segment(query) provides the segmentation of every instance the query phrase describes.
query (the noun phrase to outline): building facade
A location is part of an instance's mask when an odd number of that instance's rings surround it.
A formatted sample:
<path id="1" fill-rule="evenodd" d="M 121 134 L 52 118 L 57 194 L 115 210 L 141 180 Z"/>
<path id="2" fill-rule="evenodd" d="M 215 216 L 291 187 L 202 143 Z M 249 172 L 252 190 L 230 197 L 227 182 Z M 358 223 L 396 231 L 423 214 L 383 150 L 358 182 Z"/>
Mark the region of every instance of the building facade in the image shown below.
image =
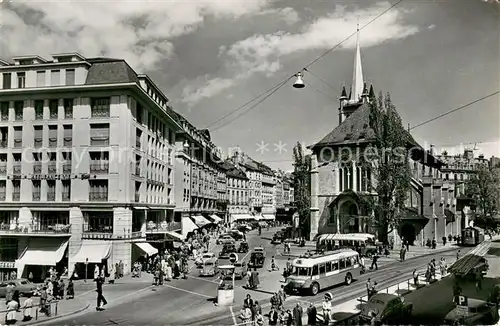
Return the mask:
<path id="1" fill-rule="evenodd" d="M 373 85 L 369 89 L 363 79 L 359 39 L 358 35 L 351 92 L 348 97 L 344 86 L 339 101 L 338 126 L 317 143 L 308 148 L 312 151 L 311 190 L 311 238 L 323 233 L 376 233 L 377 229 L 373 228 L 373 212 L 367 211 L 362 204 L 364 196 L 377 196 L 368 185 L 376 183 L 371 166 L 359 163 L 364 159 L 361 155 L 366 147 L 374 141 L 374 131 L 369 127 L 370 99 L 374 97 Z M 411 243 L 415 241 L 424 243 L 426 239 L 435 239 L 440 241 L 443 236 L 459 234 L 461 228 L 460 219 L 455 219 L 454 192 L 453 185 L 439 181 L 439 170 L 444 164 L 435 157 L 432 152 L 424 150 L 408 133 L 408 149 L 411 153 L 410 165 L 412 172 L 411 190 L 408 194 L 407 206 L 402 215 L 399 225 L 390 236 L 397 244 L 403 237 Z M 352 153 L 351 157 L 345 157 L 345 152 Z"/>
<path id="2" fill-rule="evenodd" d="M 228 201 L 229 203 L 227 184 L 227 178 L 226 174 L 228 170 L 226 168 L 222 162 L 218 164 L 217 179 L 217 194 L 216 205 L 217 213 L 225 222 L 229 222 L 228 209 Z"/>
<path id="3" fill-rule="evenodd" d="M 85 263 L 101 263 L 108 266 L 122 261 L 128 273 L 135 258 L 132 241 L 145 241 L 147 217 L 167 223 L 172 231 L 180 229 L 180 223 L 173 223 L 174 198 L 173 189 L 174 184 L 172 155 L 175 145 L 175 134 L 182 128 L 174 119 L 167 99 L 147 76 L 137 74 L 122 60 L 95 58 L 86 58 L 76 53 L 54 55 L 50 61 L 37 56 L 13 57 L 14 64 L 1 61 L 0 108 L 0 164 L 0 200 L 1 244 L 7 243 L 9 250 L 1 249 L 0 262 L 3 271 L 11 269 L 20 277 L 32 272 L 37 277 L 42 275 L 47 266 L 68 266 L 70 274 L 76 266 Z M 40 259 L 39 250 L 44 250 L 44 258 Z"/>
<path id="4" fill-rule="evenodd" d="M 232 165 L 232 163 L 226 162 L 226 164 L 229 168 L 226 173 L 227 178 L 228 204 L 228 211 L 231 222 L 242 219 L 246 219 L 250 218 L 250 211 L 248 191 L 249 191 L 248 186 L 249 179 L 243 170 L 236 166 Z"/>
<path id="5" fill-rule="evenodd" d="M 182 229 L 183 237 L 194 231 L 192 222 L 201 221 L 213 221 L 217 219 L 217 201 L 219 193 L 217 180 L 219 173 L 223 172 L 220 168 L 219 164 L 222 154 L 211 141 L 209 130 L 198 130 L 183 117 L 176 112 L 177 122 L 183 127 L 177 134 L 175 175 L 178 180 L 183 180 L 182 187 L 176 187 L 175 192 L 176 204 L 175 213 L 176 219 L 182 222 Z"/>

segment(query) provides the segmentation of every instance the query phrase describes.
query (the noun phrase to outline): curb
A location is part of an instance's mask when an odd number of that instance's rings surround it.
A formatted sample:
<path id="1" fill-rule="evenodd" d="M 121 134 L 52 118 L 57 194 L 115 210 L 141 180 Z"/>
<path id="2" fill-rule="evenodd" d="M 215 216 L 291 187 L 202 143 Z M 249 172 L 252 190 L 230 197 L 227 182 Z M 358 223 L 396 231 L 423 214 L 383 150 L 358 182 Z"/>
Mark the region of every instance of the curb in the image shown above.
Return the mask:
<path id="1" fill-rule="evenodd" d="M 44 320 L 32 320 L 28 322 L 23 323 L 22 325 L 26 325 L 43 324 L 49 322 L 51 322 L 58 319 L 63 318 L 80 313 L 89 308 L 90 304 L 91 303 L 87 303 L 87 304 L 80 308 L 74 311 L 70 312 L 69 312 L 52 317 L 50 317 Z"/>

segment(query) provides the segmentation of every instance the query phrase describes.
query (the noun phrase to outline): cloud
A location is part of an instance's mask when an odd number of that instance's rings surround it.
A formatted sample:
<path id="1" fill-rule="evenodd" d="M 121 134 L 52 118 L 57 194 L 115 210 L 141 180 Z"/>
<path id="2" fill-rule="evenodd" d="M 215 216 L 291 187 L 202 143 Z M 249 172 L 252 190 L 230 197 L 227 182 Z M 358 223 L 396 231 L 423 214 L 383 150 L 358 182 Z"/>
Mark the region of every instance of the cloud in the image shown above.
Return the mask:
<path id="1" fill-rule="evenodd" d="M 268 76 L 281 68 L 280 57 L 296 53 L 312 50 L 323 50 L 328 49 L 340 42 L 352 33 L 359 17 L 361 27 L 391 6 L 387 1 L 365 9 L 347 12 L 345 7 L 337 6 L 334 12 L 318 19 L 303 27 L 300 33 L 292 33 L 281 31 L 275 33 L 254 35 L 239 41 L 228 47 L 221 47 L 219 56 L 227 62 L 226 67 L 233 73 L 235 81 L 250 77 L 256 73 L 266 73 Z M 406 10 L 394 8 L 380 17 L 361 32 L 361 40 L 363 49 L 393 40 L 403 39 L 418 32 L 418 27 L 403 24 L 403 18 L 410 12 Z M 353 48 L 355 44 L 355 38 L 353 37 L 343 44 L 342 49 L 348 49 Z"/>
<path id="2" fill-rule="evenodd" d="M 428 26 L 428 29 L 433 29 L 437 26 L 434 24 L 432 24 Z"/>
<path id="3" fill-rule="evenodd" d="M 183 89 L 182 94 L 182 101 L 186 103 L 193 104 L 198 102 L 202 99 L 211 97 L 234 85 L 236 79 L 226 78 L 215 78 L 207 80 L 205 75 L 205 79 L 203 82 L 203 78 L 199 78 L 199 81 L 193 83 Z M 197 87 L 196 84 L 200 84 Z"/>
<path id="4" fill-rule="evenodd" d="M 153 69 L 159 60 L 170 57 L 173 53 L 172 38 L 193 32 L 203 24 L 205 17 L 209 16 L 219 19 L 223 18 L 236 19 L 242 16 L 259 13 L 267 7 L 269 0 L 245 0 L 223 1 L 218 0 L 194 1 L 179 1 L 167 0 L 150 2 L 130 1 L 60 1 L 37 1 L 3 4 L 2 9 L 2 23 L 0 30 L 2 37 L 0 41 L 0 53 L 11 56 L 29 54 L 38 54 L 46 57 L 52 53 L 71 52 L 77 51 L 86 56 L 106 56 L 124 58 L 135 68 L 139 70 Z"/>
<path id="5" fill-rule="evenodd" d="M 280 8 L 268 9 L 261 12 L 258 15 L 262 16 L 267 15 L 277 16 L 284 20 L 287 24 L 291 25 L 297 23 L 300 19 L 298 14 L 294 9 L 290 7 L 285 7 L 287 8 Z"/>

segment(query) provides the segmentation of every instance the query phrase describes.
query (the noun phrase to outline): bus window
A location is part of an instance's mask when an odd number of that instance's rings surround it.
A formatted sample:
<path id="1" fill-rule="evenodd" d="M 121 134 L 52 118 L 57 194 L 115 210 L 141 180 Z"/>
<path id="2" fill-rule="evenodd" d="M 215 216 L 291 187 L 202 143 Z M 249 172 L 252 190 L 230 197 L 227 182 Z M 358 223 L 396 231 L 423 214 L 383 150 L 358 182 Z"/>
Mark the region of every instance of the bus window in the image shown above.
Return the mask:
<path id="1" fill-rule="evenodd" d="M 345 259 L 346 267 L 351 267 L 352 265 L 352 258 L 350 257 Z"/>
<path id="2" fill-rule="evenodd" d="M 326 262 L 326 273 L 331 272 L 332 270 L 332 262 Z"/>
<path id="3" fill-rule="evenodd" d="M 319 267 L 319 273 L 321 274 L 325 274 L 326 272 L 326 266 L 323 262 L 323 264 L 320 264 Z"/>
<path id="4" fill-rule="evenodd" d="M 297 267 L 295 271 L 295 275 L 300 276 L 309 276 L 310 270 L 310 268 L 304 267 Z"/>
<path id="5" fill-rule="evenodd" d="M 312 276 L 318 275 L 318 265 L 314 265 L 312 269 Z"/>
<path id="6" fill-rule="evenodd" d="M 339 265 L 338 261 L 333 261 L 331 262 L 332 266 L 332 271 L 335 271 L 339 269 Z"/>
<path id="7" fill-rule="evenodd" d="M 340 264 L 339 268 L 342 269 L 344 269 L 346 266 L 346 262 L 344 258 L 342 258 L 339 260 Z"/>

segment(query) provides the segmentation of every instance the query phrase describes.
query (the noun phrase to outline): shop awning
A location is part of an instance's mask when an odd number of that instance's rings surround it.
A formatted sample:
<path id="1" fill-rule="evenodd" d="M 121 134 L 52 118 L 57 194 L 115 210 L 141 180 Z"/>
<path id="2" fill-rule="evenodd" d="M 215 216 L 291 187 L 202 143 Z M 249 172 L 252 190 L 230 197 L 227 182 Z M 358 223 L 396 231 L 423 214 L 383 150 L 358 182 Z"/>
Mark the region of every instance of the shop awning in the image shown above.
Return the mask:
<path id="1" fill-rule="evenodd" d="M 30 238 L 27 248 L 21 258 L 15 261 L 17 268 L 20 269 L 19 274 L 22 275 L 25 265 L 54 266 L 63 259 L 68 244 L 68 240 L 63 240 L 55 238 Z"/>
<path id="2" fill-rule="evenodd" d="M 166 231 L 166 234 L 171 237 L 172 237 L 174 241 L 180 242 L 184 241 L 184 237 L 180 234 L 176 232 L 172 231 Z"/>
<path id="3" fill-rule="evenodd" d="M 222 218 L 221 218 L 218 216 L 214 214 L 209 217 L 215 222 L 213 223 L 216 223 L 217 224 L 223 221 Z"/>
<path id="4" fill-rule="evenodd" d="M 263 219 L 266 220 L 275 220 L 275 215 L 267 214 L 263 214 Z"/>
<path id="5" fill-rule="evenodd" d="M 101 263 L 103 259 L 109 259 L 111 252 L 111 245 L 112 245 L 110 241 L 96 240 L 83 240 L 80 249 L 77 254 L 70 258 L 71 263 L 84 263 L 88 260 L 89 263 Z"/>
<path id="6" fill-rule="evenodd" d="M 258 214 L 254 215 L 253 218 L 257 221 L 263 220 L 264 218 L 262 215 Z"/>
<path id="7" fill-rule="evenodd" d="M 183 237 L 186 237 L 188 233 L 193 232 L 193 231 L 198 229 L 198 226 L 189 218 L 182 218 L 181 222 L 181 226 L 182 232 Z"/>
<path id="8" fill-rule="evenodd" d="M 140 243 L 135 243 L 134 241 L 134 245 L 136 245 L 144 254 L 145 255 L 151 256 L 158 253 L 158 249 L 155 248 L 150 244 L 146 242 Z"/>
<path id="9" fill-rule="evenodd" d="M 148 207 L 142 206 L 134 206 L 133 208 L 136 210 L 148 210 Z"/>
<path id="10" fill-rule="evenodd" d="M 201 227 L 212 223 L 204 217 L 200 215 L 196 215 L 198 216 L 192 216 L 193 219 L 195 223 L 198 227 Z"/>
<path id="11" fill-rule="evenodd" d="M 249 220 L 254 218 L 254 217 L 248 214 L 232 214 L 232 219 L 233 221 L 242 220 Z"/>

